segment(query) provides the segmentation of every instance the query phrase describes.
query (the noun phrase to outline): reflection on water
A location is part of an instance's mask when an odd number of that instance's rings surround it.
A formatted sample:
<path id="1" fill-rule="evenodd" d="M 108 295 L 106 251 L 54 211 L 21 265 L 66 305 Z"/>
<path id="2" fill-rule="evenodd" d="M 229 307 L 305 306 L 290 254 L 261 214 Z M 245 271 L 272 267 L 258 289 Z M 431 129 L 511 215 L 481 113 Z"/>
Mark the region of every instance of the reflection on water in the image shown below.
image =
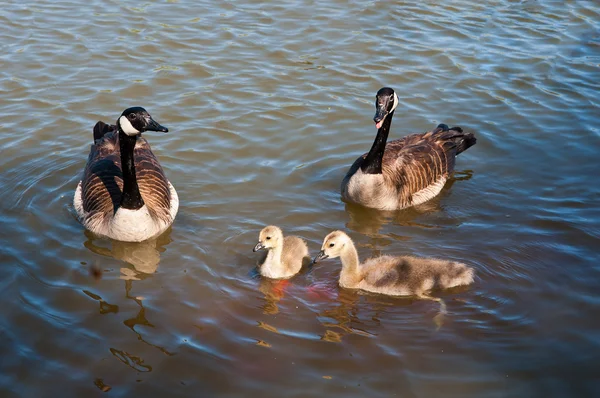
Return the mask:
<path id="1" fill-rule="evenodd" d="M 163 347 L 153 344 L 145 340 L 140 332 L 135 329 L 137 325 L 154 328 L 154 325 L 147 320 L 145 314 L 146 314 L 146 310 L 143 305 L 144 297 L 135 296 L 131 296 L 131 292 L 133 281 L 132 277 L 125 280 L 125 289 L 127 298 L 134 301 L 139 307 L 139 310 L 135 317 L 126 320 L 122 322 L 134 332 L 139 340 L 150 346 L 158 349 L 165 354 L 170 356 L 175 355 Z M 151 367 L 147 367 L 147 371 L 151 371 Z M 139 360 L 135 362 L 139 364 Z M 114 351 L 112 350 L 114 355 Z"/>
<path id="2" fill-rule="evenodd" d="M 310 278 L 310 274 L 313 268 L 312 260 L 309 258 L 304 258 L 302 268 L 293 278 L 277 280 L 260 276 L 257 268 L 251 272 L 251 276 L 256 279 L 260 279 L 258 289 L 264 296 L 264 303 L 261 307 L 264 314 L 276 315 L 279 311 L 278 304 L 286 295 L 286 291 L 293 288 L 300 289 L 304 292 L 305 288 L 295 284 L 297 280 L 304 278 Z M 258 261 L 260 263 L 265 260 L 262 259 Z"/>
<path id="3" fill-rule="evenodd" d="M 264 294 L 264 303 L 261 307 L 264 314 L 274 315 L 279 313 L 278 303 L 285 297 L 285 289 L 291 282 L 288 280 L 273 280 L 266 278 L 262 278 L 258 290 Z"/>
<path id="4" fill-rule="evenodd" d="M 356 334 L 369 337 L 374 335 L 369 329 L 371 328 L 357 316 L 360 309 L 358 305 L 359 301 L 359 292 L 346 289 L 340 289 L 335 301 L 318 314 L 320 321 L 325 328 L 325 332 L 321 337 L 322 340 L 329 342 L 340 343 L 344 335 L 351 334 Z"/>
<path id="5" fill-rule="evenodd" d="M 124 262 L 133 267 L 133 269 L 126 267 L 121 268 L 121 279 L 128 280 L 139 280 L 144 278 L 148 275 L 155 273 L 158 268 L 160 261 L 160 254 L 166 250 L 166 246 L 170 243 L 170 229 L 157 238 L 138 243 L 109 240 L 97 237 L 87 230 L 84 232 L 87 239 L 83 245 L 92 252 L 99 255 L 116 259 Z"/>
<path id="6" fill-rule="evenodd" d="M 149 346 L 157 349 L 166 355 L 171 356 L 175 354 L 165 348 L 147 341 L 139 330 L 140 326 L 152 328 L 156 327 L 146 318 L 146 310 L 143 303 L 144 297 L 131 294 L 134 283 L 141 283 L 157 271 L 160 261 L 160 255 L 166 250 L 166 246 L 170 243 L 170 230 L 168 230 L 157 238 L 138 243 L 130 242 L 122 242 L 98 237 L 88 231 L 84 232 L 87 239 L 84 243 L 85 247 L 92 252 L 99 255 L 112 258 L 126 263 L 127 267 L 121 267 L 119 279 L 124 280 L 125 288 L 125 297 L 135 303 L 139 308 L 135 316 L 124 320 L 123 323 L 136 335 L 138 340 Z M 115 348 L 110 348 L 110 352 L 123 363 L 139 372 L 152 372 L 152 366 L 145 364 L 143 358 Z M 86 295 L 100 302 L 100 314 L 119 313 L 119 307 L 106 302 L 99 296 L 85 290 Z M 102 270 L 96 270 L 97 265 L 93 264 L 94 273 L 100 272 L 97 278 L 101 277 Z"/>

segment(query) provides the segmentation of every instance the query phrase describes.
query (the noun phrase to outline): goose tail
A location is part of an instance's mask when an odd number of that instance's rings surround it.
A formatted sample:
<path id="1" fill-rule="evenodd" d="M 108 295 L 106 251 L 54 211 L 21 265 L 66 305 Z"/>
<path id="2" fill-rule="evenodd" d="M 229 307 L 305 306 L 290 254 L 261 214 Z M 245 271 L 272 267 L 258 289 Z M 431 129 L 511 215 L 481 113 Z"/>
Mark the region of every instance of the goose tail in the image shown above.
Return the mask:
<path id="1" fill-rule="evenodd" d="M 476 138 L 473 133 L 463 133 L 455 140 L 457 147 L 457 155 L 465 151 L 472 146 L 476 144 Z M 459 127 L 454 127 L 450 130 L 458 131 L 462 133 L 462 129 Z"/>
<path id="2" fill-rule="evenodd" d="M 105 123 L 101 121 L 98 121 L 94 127 L 93 129 L 93 133 L 94 141 L 100 139 L 106 134 L 114 130 L 114 126 Z"/>
<path id="3" fill-rule="evenodd" d="M 457 155 L 465 151 L 476 143 L 476 138 L 473 133 L 465 133 L 462 128 L 457 126 L 449 128 L 448 125 L 441 123 L 431 132 L 441 141 L 451 145 L 449 146 L 444 145 L 447 150 L 456 147 L 456 155 Z"/>

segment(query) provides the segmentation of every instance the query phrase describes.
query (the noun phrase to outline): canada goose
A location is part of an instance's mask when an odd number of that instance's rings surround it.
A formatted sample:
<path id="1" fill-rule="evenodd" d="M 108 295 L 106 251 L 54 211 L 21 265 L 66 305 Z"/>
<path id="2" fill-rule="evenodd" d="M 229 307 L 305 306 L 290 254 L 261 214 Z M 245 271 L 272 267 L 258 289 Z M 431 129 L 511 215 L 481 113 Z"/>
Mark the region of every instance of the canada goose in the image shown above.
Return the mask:
<path id="1" fill-rule="evenodd" d="M 259 241 L 253 249 L 254 252 L 264 249 L 269 250 L 264 260 L 259 266 L 259 270 L 260 274 L 266 277 L 274 279 L 287 279 L 299 272 L 305 259 L 310 260 L 308 249 L 306 243 L 300 238 L 296 236 L 288 236 L 284 238 L 282 230 L 276 226 L 267 226 L 260 231 L 259 237 Z"/>
<path id="2" fill-rule="evenodd" d="M 164 174 L 163 170 L 145 138 L 141 136 L 141 132 L 150 131 L 168 132 L 168 129 L 155 122 L 145 109 L 140 107 L 133 107 L 125 110 L 117 121 L 116 126 L 108 125 L 100 121 L 94 126 L 94 140 L 83 176 L 76 189 L 74 199 L 74 206 L 79 219 L 85 227 L 95 234 L 121 241 L 138 242 L 160 235 L 171 225 L 178 210 L 179 202 L 177 193 Z"/>
<path id="3" fill-rule="evenodd" d="M 370 151 L 360 157 L 355 161 L 342 181 L 341 194 L 345 201 L 382 210 L 396 210 L 420 204 L 436 196 L 442 189 L 448 177 L 454 171 L 455 157 L 476 143 L 476 139 L 472 133 L 464 133 L 460 127 L 448 128 L 446 124 L 441 124 L 434 130 L 429 132 L 409 135 L 401 139 L 392 141 L 386 144 L 394 112 L 398 104 L 398 97 L 392 88 L 385 87 L 376 92 L 376 112 L 374 118 L 378 131 L 374 142 Z"/>
<path id="4" fill-rule="evenodd" d="M 420 258 L 409 256 L 385 256 L 371 258 L 360 264 L 358 254 L 353 242 L 347 234 L 339 230 L 332 232 L 325 237 L 321 250 L 314 259 L 313 264 L 323 259 L 341 257 L 342 267 L 339 280 L 339 285 L 345 288 L 360 289 L 376 293 L 397 296 L 416 296 L 422 299 L 434 300 L 440 303 L 441 311 L 445 313 L 445 305 L 440 298 L 431 297 L 427 293 L 433 289 L 442 289 L 471 284 L 474 278 L 474 269 L 461 263 L 447 260 L 428 258 Z"/>

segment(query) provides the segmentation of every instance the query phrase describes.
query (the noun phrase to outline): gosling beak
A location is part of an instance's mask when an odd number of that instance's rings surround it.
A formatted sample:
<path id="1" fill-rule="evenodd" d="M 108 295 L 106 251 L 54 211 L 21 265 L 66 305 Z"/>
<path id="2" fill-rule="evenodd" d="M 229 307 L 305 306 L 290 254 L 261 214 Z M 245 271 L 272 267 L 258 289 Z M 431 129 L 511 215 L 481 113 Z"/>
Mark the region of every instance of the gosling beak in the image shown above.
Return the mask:
<path id="1" fill-rule="evenodd" d="M 150 117 L 147 121 L 147 125 L 145 128 L 147 131 L 168 132 L 168 128 L 165 127 L 156 122 L 155 120 Z"/>
<path id="2" fill-rule="evenodd" d="M 325 254 L 324 250 L 321 250 L 315 257 L 313 260 L 313 264 L 314 264 L 321 260 L 327 259 L 329 256 Z"/>
<path id="3" fill-rule="evenodd" d="M 375 115 L 373 119 L 376 125 L 376 129 L 380 129 L 386 116 L 388 115 L 388 113 L 383 107 L 379 106 L 377 106 Z"/>
<path id="4" fill-rule="evenodd" d="M 259 241 L 253 249 L 253 252 L 256 252 L 260 250 L 265 249 L 265 246 L 260 242 Z"/>

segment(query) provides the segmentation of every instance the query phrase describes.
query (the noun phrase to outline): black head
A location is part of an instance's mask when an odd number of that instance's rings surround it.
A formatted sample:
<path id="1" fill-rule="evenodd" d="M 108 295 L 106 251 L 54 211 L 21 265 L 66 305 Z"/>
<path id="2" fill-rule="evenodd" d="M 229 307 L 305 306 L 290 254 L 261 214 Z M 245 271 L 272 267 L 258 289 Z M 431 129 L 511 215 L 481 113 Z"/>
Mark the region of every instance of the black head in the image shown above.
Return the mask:
<path id="1" fill-rule="evenodd" d="M 146 131 L 153 131 L 168 132 L 167 128 L 162 126 L 156 122 L 144 108 L 140 107 L 132 107 L 125 110 L 119 118 L 117 122 L 117 125 L 121 131 L 130 136 L 134 136 Z"/>
<path id="2" fill-rule="evenodd" d="M 393 89 L 388 87 L 384 87 L 379 90 L 376 95 L 376 102 L 375 100 L 376 111 L 375 115 L 373 119 L 378 129 L 382 126 L 383 122 L 387 116 L 395 110 L 398 104 L 398 98 L 396 94 Z"/>

